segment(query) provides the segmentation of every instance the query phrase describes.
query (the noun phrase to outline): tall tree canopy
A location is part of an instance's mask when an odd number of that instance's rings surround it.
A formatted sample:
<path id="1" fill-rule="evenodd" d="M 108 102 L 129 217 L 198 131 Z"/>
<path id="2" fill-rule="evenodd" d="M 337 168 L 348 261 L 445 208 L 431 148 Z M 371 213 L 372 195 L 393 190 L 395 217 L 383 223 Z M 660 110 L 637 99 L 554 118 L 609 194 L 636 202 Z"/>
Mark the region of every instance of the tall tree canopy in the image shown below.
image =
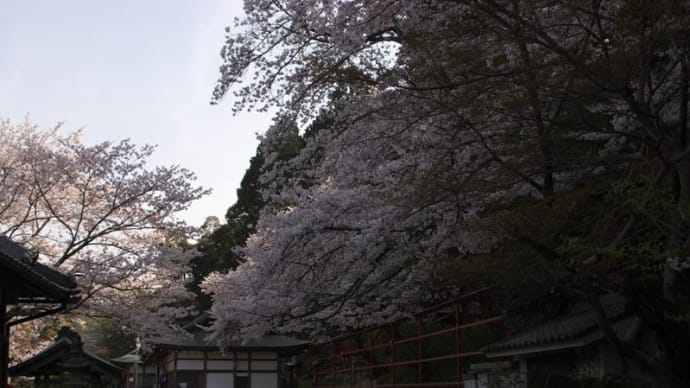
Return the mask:
<path id="1" fill-rule="evenodd" d="M 242 334 L 257 335 L 267 331 L 321 331 L 380 323 L 410 311 L 418 302 L 433 298 L 433 283 L 444 278 L 450 286 L 463 286 L 446 275 L 476 258 L 519 259 L 510 251 L 519 248 L 523 261 L 544 263 L 561 276 L 555 285 L 581 296 L 649 280 L 662 296 L 656 300 L 647 292 L 634 293 L 640 309 L 660 331 L 679 327 L 663 318 L 688 313 L 680 289 L 690 243 L 690 149 L 688 145 L 688 47 L 690 2 L 684 1 L 468 1 L 436 0 L 320 1 L 245 1 L 246 16 L 229 35 L 221 53 L 224 59 L 214 101 L 234 90 L 236 109 L 255 108 L 259 102 L 277 105 L 288 118 L 313 119 L 315 108 L 327 102 L 336 113 L 332 123 L 309 138 L 301 154 L 284 165 L 296 174 L 267 173 L 262 179 L 281 190 L 266 190 L 263 194 L 282 206 L 265 209 L 242 254 L 244 263 L 234 272 L 209 276 L 205 284 L 214 299 L 216 337 L 222 341 L 237 326 Z M 276 125 L 265 134 L 268 143 L 283 136 L 284 126 Z M 241 78 L 251 68 L 258 73 L 251 81 Z M 668 336 L 666 352 L 673 353 L 673 336 Z M 338 99 L 328 100 L 338 90 Z"/>
<path id="2" fill-rule="evenodd" d="M 286 136 L 276 144 L 270 146 L 263 144 L 258 147 L 255 155 L 253 156 L 237 191 L 237 201 L 227 209 L 223 225 L 216 217 L 209 217 L 202 227 L 203 236 L 195 247 L 200 254 L 191 261 L 193 280 L 189 285 L 191 291 L 196 295 L 197 307 L 201 310 L 208 310 L 211 306 L 211 300 L 210 296 L 201 292 L 200 285 L 204 278 L 214 271 L 223 272 L 234 269 L 243 261 L 236 250 L 245 246 L 247 238 L 255 232 L 260 212 L 266 204 L 261 193 L 263 185 L 261 181 L 261 175 L 271 171 L 276 165 L 284 162 L 297 155 L 304 144 L 295 126 L 291 125 L 293 131 L 285 131 Z M 266 151 L 276 158 L 267 164 L 263 156 Z"/>
<path id="3" fill-rule="evenodd" d="M 114 143 L 106 142 L 90 146 L 82 143 L 78 132 L 66 133 L 60 128 L 42 130 L 27 121 L 17 124 L 3 119 L 0 127 L 0 232 L 39 251 L 41 261 L 77 278 L 82 290 L 82 298 L 77 307 L 83 312 L 117 318 L 142 335 L 155 332 L 168 326 L 170 320 L 180 313 L 180 299 L 188 296 L 182 281 L 188 270 L 189 253 L 177 248 L 170 240 L 194 231 L 174 216 L 209 191 L 193 185 L 195 174 L 177 166 L 151 168 L 147 163 L 154 149 L 150 146 L 137 146 L 126 140 Z M 22 315 L 28 312 L 15 309 L 11 314 Z"/>
<path id="4" fill-rule="evenodd" d="M 200 254 L 191 261 L 192 272 L 194 281 L 189 285 L 190 289 L 196 296 L 198 308 L 202 311 L 210 309 L 211 301 L 209 296 L 201 292 L 199 285 L 204 278 L 211 272 L 233 270 L 241 261 L 235 250 L 236 247 L 243 246 L 248 236 L 255 231 L 259 210 L 262 206 L 261 195 L 258 190 L 258 177 L 260 169 L 263 164 L 263 157 L 259 152 L 251 158 L 250 165 L 245 174 L 237 191 L 238 201 L 227 210 L 224 225 L 216 217 L 209 217 L 202 227 L 203 235 L 196 248 Z"/>

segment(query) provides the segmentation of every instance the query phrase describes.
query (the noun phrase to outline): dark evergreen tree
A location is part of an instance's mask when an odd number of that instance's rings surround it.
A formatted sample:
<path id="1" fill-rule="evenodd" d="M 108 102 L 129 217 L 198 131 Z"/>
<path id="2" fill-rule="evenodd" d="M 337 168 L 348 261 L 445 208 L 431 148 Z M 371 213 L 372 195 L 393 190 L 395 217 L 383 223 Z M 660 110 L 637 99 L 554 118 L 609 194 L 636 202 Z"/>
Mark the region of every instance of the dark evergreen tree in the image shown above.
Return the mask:
<path id="1" fill-rule="evenodd" d="M 197 307 L 201 311 L 208 309 L 211 304 L 211 296 L 206 294 L 201 291 L 200 285 L 204 278 L 212 272 L 233 270 L 240 264 L 241 259 L 235 252 L 236 248 L 244 246 L 248 237 L 255 231 L 260 212 L 266 203 L 261 193 L 261 189 L 264 184 L 261 180 L 262 174 L 273 169 L 276 165 L 286 162 L 299 154 L 304 145 L 304 141 L 297 126 L 292 122 L 288 122 L 281 129 L 285 134 L 278 143 L 270 144 L 261 143 L 252 159 L 238 189 L 236 203 L 229 207 L 225 216 L 225 223 L 221 224 L 216 217 L 208 217 L 202 226 L 202 230 L 204 234 L 196 246 L 201 255 L 192 260 L 192 272 L 193 280 L 190 284 L 189 289 L 196 294 Z M 312 136 L 320 128 L 329 124 L 329 120 L 319 119 L 309 126 L 305 132 L 305 136 Z M 266 152 L 279 156 L 267 163 L 264 157 Z"/>

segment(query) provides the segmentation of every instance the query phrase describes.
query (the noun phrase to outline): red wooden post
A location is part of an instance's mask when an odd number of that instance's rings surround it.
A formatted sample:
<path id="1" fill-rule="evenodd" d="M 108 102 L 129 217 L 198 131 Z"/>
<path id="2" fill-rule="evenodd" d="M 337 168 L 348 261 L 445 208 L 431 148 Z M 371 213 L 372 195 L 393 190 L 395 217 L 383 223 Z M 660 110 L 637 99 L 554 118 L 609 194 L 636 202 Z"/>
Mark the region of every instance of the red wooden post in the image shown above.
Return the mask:
<path id="1" fill-rule="evenodd" d="M 8 378 L 9 347 L 9 328 L 7 327 L 6 310 L 6 306 L 4 298 L 4 290 L 0 287 L 0 384 L 3 388 L 7 384 Z"/>
<path id="2" fill-rule="evenodd" d="M 391 323 L 391 336 L 390 340 L 391 348 L 391 380 L 394 387 L 396 386 L 396 323 Z"/>
<path id="3" fill-rule="evenodd" d="M 353 335 L 350 339 L 349 360 L 350 361 L 349 366 L 350 372 L 349 370 L 350 378 L 350 387 L 354 387 L 354 362 L 355 346 L 354 337 Z"/>
<path id="4" fill-rule="evenodd" d="M 338 351 L 337 342 L 333 342 L 331 361 L 332 382 L 332 387 L 335 388 L 336 386 L 336 358 Z"/>
<path id="5" fill-rule="evenodd" d="M 368 356 L 369 360 L 368 365 L 368 371 L 370 382 L 370 386 L 373 388 L 374 386 L 373 362 L 373 337 L 372 330 L 368 330 Z"/>
<path id="6" fill-rule="evenodd" d="M 462 379 L 462 371 L 461 348 L 461 327 L 460 329 L 462 319 L 461 314 L 461 307 L 459 302 L 455 304 L 455 311 L 456 333 L 456 352 L 457 356 L 456 361 L 456 365 L 457 371 L 456 376 L 458 383 L 459 388 L 463 386 Z"/>
<path id="7" fill-rule="evenodd" d="M 418 376 L 418 383 L 421 385 L 423 381 L 422 375 L 422 371 L 423 367 L 421 360 L 423 359 L 422 346 L 422 319 L 418 316 L 416 320 L 417 326 L 417 354 Z"/>

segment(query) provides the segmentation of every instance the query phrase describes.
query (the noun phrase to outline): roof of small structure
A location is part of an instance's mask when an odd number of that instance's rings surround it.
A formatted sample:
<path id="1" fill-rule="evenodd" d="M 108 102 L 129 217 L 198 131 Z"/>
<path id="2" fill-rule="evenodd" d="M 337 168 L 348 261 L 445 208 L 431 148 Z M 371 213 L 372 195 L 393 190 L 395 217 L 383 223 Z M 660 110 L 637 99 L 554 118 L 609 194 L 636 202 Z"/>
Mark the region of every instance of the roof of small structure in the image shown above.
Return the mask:
<path id="1" fill-rule="evenodd" d="M 42 302 L 55 303 L 67 303 L 73 300 L 79 292 L 78 286 L 74 279 L 45 265 L 37 263 L 38 253 L 14 242 L 5 236 L 0 234 L 0 282 L 2 286 L 6 303 L 13 304 L 24 302 L 38 303 Z"/>
<path id="2" fill-rule="evenodd" d="M 205 312 L 198 317 L 187 324 L 182 326 L 185 332 L 177 336 L 164 338 L 156 340 L 153 346 L 157 348 L 164 348 L 180 350 L 217 350 L 220 348 L 211 341 L 207 340 L 208 332 L 202 329 L 213 319 L 211 313 Z M 311 341 L 280 335 L 265 335 L 260 338 L 247 340 L 236 340 L 224 343 L 224 350 L 285 350 L 303 347 L 310 344 Z"/>
<path id="3" fill-rule="evenodd" d="M 512 337 L 492 344 L 482 349 L 488 357 L 500 357 L 557 350 L 583 346 L 596 340 L 603 338 L 603 333 L 599 329 L 597 319 L 589 304 L 582 303 L 576 306 L 569 314 L 530 328 Z M 634 323 L 634 318 L 625 317 L 626 300 L 622 295 L 612 294 L 600 298 L 603 309 L 606 316 L 612 324 L 613 330 L 620 334 L 627 332 Z"/>
<path id="4" fill-rule="evenodd" d="M 83 344 L 79 335 L 69 328 L 63 327 L 58 334 L 54 343 L 36 355 L 10 368 L 9 372 L 11 376 L 22 376 L 55 375 L 67 372 L 78 374 L 95 374 L 115 376 L 121 376 L 122 369 L 90 352 L 83 349 Z"/>
<path id="5" fill-rule="evenodd" d="M 111 359 L 112 362 L 118 364 L 139 364 L 143 363 L 142 356 L 139 349 L 130 352 L 119 357 Z"/>
<path id="6" fill-rule="evenodd" d="M 246 341 L 240 340 L 231 341 L 224 344 L 224 349 L 229 350 L 262 350 L 275 349 L 273 350 L 302 347 L 311 343 L 307 341 L 280 335 L 265 335 L 263 337 Z M 206 340 L 207 333 L 194 333 L 189 336 L 185 335 L 172 339 L 165 339 L 155 343 L 153 347 L 162 348 L 166 348 L 182 350 L 217 350 L 220 348 L 215 344 Z"/>

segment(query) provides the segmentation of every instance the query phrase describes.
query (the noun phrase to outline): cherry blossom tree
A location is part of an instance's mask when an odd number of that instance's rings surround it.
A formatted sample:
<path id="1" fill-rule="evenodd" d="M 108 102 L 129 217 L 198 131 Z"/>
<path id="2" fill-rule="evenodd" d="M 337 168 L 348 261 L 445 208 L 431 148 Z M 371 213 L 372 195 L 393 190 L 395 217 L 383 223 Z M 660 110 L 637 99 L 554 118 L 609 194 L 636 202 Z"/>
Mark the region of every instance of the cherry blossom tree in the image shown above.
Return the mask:
<path id="1" fill-rule="evenodd" d="M 432 286 L 451 262 L 460 265 L 465 257 L 494 254 L 510 244 L 521 243 L 536 256 L 572 276 L 560 284 L 583 296 L 607 288 L 622 289 L 620 278 L 653 272 L 663 278 L 665 301 L 679 309 L 678 272 L 665 263 L 668 258 L 686 257 L 690 237 L 687 221 L 689 192 L 687 33 L 689 2 L 673 1 L 650 4 L 624 0 L 603 2 L 400 0 L 360 1 L 245 1 L 246 16 L 229 35 L 221 54 L 224 59 L 214 101 L 234 92 L 236 109 L 264 108 L 259 103 L 279 106 L 281 115 L 262 141 L 268 148 L 281 141 L 293 118 L 313 119 L 324 105 L 335 113 L 333 123 L 308 137 L 302 153 L 284 164 L 285 169 L 299 174 L 266 173 L 265 206 L 256 231 L 241 251 L 246 262 L 235 271 L 208 277 L 205 287 L 214 296 L 215 336 L 220 341 L 236 334 L 259 335 L 269 330 L 322 332 L 383 322 L 414 310 L 418 302 L 431 300 Z M 256 71 L 252 79 L 241 78 L 249 71 Z M 644 308 L 655 309 L 648 300 Z"/>
<path id="2" fill-rule="evenodd" d="M 322 102 L 339 83 L 340 78 L 346 77 L 362 86 L 374 86 L 386 79 L 393 64 L 399 34 L 396 24 L 403 16 L 403 6 L 412 5 L 394 0 L 377 2 L 374 7 L 360 1 L 347 2 L 313 1 L 245 1 L 246 18 L 236 21 L 235 28 L 245 32 L 237 34 L 228 34 L 225 44 L 221 52 L 224 62 L 221 68 L 221 77 L 213 94 L 213 102 L 219 102 L 233 85 L 240 83 L 246 72 L 256 70 L 255 82 L 243 86 L 234 93 L 238 98 L 235 104 L 235 110 L 250 108 L 265 109 L 272 105 L 284 106 L 301 114 L 304 107 L 311 107 Z"/>
<path id="3" fill-rule="evenodd" d="M 117 318 L 141 335 L 156 332 L 170 324 L 171 320 L 184 312 L 183 299 L 190 297 L 184 287 L 185 276 L 192 253 L 180 250 L 176 240 L 194 230 L 174 216 L 209 191 L 193 184 L 195 177 L 189 170 L 176 166 L 151 168 L 147 163 L 155 147 L 134 145 L 128 140 L 87 145 L 81 142 L 79 132 L 66 132 L 59 126 L 44 131 L 27 121 L 16 124 L 4 119 L 0 124 L 0 231 L 14 240 L 39 250 L 40 261 L 76 277 L 82 290 L 80 302 L 71 309 L 91 315 L 100 315 Z M 14 310 L 13 315 L 26 315 L 28 311 Z"/>

